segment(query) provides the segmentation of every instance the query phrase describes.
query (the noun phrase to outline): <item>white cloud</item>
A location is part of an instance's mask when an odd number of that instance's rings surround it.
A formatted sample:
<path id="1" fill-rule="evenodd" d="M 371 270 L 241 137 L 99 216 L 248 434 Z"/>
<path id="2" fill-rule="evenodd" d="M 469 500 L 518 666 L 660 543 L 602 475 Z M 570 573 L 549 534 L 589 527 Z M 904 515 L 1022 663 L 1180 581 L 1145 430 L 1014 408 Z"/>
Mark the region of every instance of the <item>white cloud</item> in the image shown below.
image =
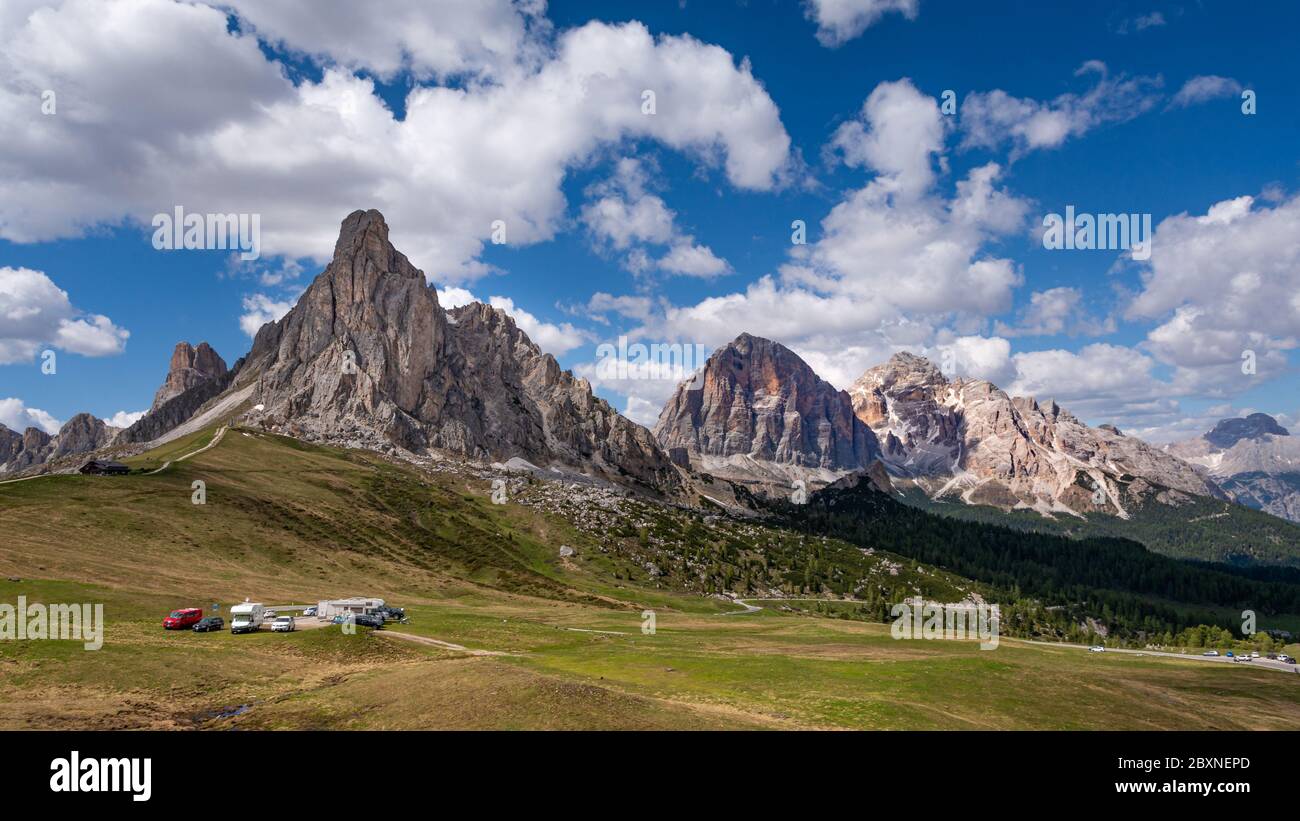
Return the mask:
<path id="1" fill-rule="evenodd" d="M 62 426 L 61 422 L 45 411 L 37 408 L 27 407 L 22 400 L 13 397 L 0 399 L 0 424 L 14 431 L 22 432 L 29 427 L 35 427 L 51 435 L 56 434 Z"/>
<path id="2" fill-rule="evenodd" d="M 1000 322 L 995 324 L 995 333 L 1004 336 L 1035 336 L 1065 334 L 1098 335 L 1113 332 L 1116 327 L 1113 318 L 1100 320 L 1087 316 L 1083 303 L 1083 292 L 1077 288 L 1062 286 L 1032 293 L 1029 304 L 1021 311 L 1018 322 L 1013 326 Z"/>
<path id="3" fill-rule="evenodd" d="M 676 225 L 676 215 L 661 198 L 649 192 L 650 177 L 642 162 L 635 158 L 624 158 L 617 163 L 613 177 L 588 189 L 589 202 L 583 207 L 581 217 L 597 249 L 624 252 L 624 268 L 639 274 L 655 269 L 674 274 L 706 278 L 718 276 L 730 270 L 728 263 L 715 255 L 710 248 L 696 243 L 693 236 L 682 233 Z M 660 258 L 654 260 L 650 246 L 671 246 Z"/>
<path id="4" fill-rule="evenodd" d="M 148 411 L 129 412 L 127 411 L 118 411 L 110 417 L 104 420 L 109 426 L 120 428 L 127 428 L 146 415 Z"/>
<path id="5" fill-rule="evenodd" d="M 863 188 L 848 193 L 821 222 L 820 237 L 809 245 L 794 248 L 778 276 L 763 276 L 740 291 L 709 297 L 688 305 L 657 304 L 639 299 L 618 312 L 641 323 L 628 334 L 632 340 L 678 340 L 704 344 L 711 350 L 745 331 L 779 341 L 793 349 L 831 383 L 845 388 L 865 370 L 900 349 L 918 350 L 938 344 L 940 332 L 950 320 L 961 326 L 981 323 L 987 314 L 1006 310 L 1021 276 L 1016 265 L 985 250 L 993 239 L 1022 230 L 1028 204 L 997 185 L 1001 170 L 995 163 L 976 168 L 956 183 L 951 199 L 936 192 L 936 164 L 942 167 L 944 128 L 935 102 L 904 80 L 879 86 L 864 104 L 861 123 L 836 132 L 835 147 L 849 163 L 876 172 Z M 617 299 L 635 300 L 600 294 L 600 306 L 615 309 Z M 635 385 L 636 396 L 653 399 L 647 391 Z"/>
<path id="6" fill-rule="evenodd" d="M 839 127 L 832 138 L 831 144 L 849 166 L 872 168 L 881 175 L 880 186 L 906 196 L 915 196 L 928 190 L 934 183 L 933 156 L 943 152 L 946 126 L 944 118 L 934 100 L 920 93 L 908 79 L 879 84 L 864 102 L 860 119 L 849 121 Z"/>
<path id="7" fill-rule="evenodd" d="M 695 243 L 693 237 L 686 235 L 673 244 L 669 251 L 657 264 L 661 269 L 670 273 L 701 278 L 709 278 L 719 276 L 730 270 L 729 264 L 724 260 L 716 256 L 710 248 Z"/>
<path id="8" fill-rule="evenodd" d="M 367 79 L 327 67 L 318 82 L 290 80 L 283 66 L 266 58 L 253 34 L 229 31 L 226 14 L 202 4 L 155 0 L 65 0 L 20 22 L 6 18 L 4 57 L 0 66 L 0 237 L 24 243 L 79 235 L 93 225 L 148 221 L 179 204 L 190 212 L 260 213 L 263 255 L 328 260 L 341 218 L 351 208 L 375 207 L 386 212 L 394 241 L 437 283 L 465 282 L 490 270 L 478 259 L 497 219 L 505 222 L 510 246 L 549 240 L 565 222 L 566 202 L 560 185 L 571 168 L 588 163 L 603 149 L 630 140 L 653 141 L 721 169 L 732 186 L 763 190 L 779 185 L 790 161 L 790 142 L 775 105 L 744 60 L 687 36 L 653 36 L 642 23 L 590 23 L 553 36 L 541 25 L 519 65 L 494 66 L 496 33 L 519 30 L 488 11 L 449 35 L 470 51 L 427 51 L 413 41 L 444 18 L 440 4 L 407 3 L 392 21 L 365 10 L 355 45 L 325 30 L 348 10 L 331 4 L 317 28 L 301 20 L 316 13 L 317 3 L 282 4 L 273 12 L 239 4 L 266 31 L 293 36 L 292 46 L 329 52 L 341 65 L 366 64 L 383 71 L 401 57 L 439 73 L 459 63 L 489 72 L 494 81 L 411 88 L 403 120 L 396 119 Z M 58 89 L 58 116 L 34 116 L 32 100 L 45 88 Z M 656 113 L 642 114 L 644 90 L 656 93 Z"/>
<path id="9" fill-rule="evenodd" d="M 1300 329 L 1300 246 L 1294 239 L 1300 235 L 1300 198 L 1298 194 L 1271 207 L 1262 205 L 1247 195 L 1213 204 L 1204 215 L 1177 214 L 1161 221 L 1155 230 L 1150 261 L 1142 266 L 1142 288 L 1127 308 L 1128 318 L 1157 320 L 1161 323 L 1149 332 L 1145 345 L 1156 357 L 1178 369 L 1177 379 L 1208 395 L 1224 395 L 1258 385 L 1262 379 L 1280 374 L 1286 367 L 1285 352 L 1296 348 Z M 1242 355 L 1250 350 L 1256 359 L 1257 374 L 1242 374 Z"/>
<path id="10" fill-rule="evenodd" d="M 476 297 L 467 289 L 449 286 L 443 289 L 437 289 L 438 304 L 445 310 L 451 310 L 478 301 Z"/>
<path id="11" fill-rule="evenodd" d="M 1186 107 L 1216 99 L 1230 97 L 1239 97 L 1244 87 L 1235 79 L 1214 75 L 1201 75 L 1189 79 L 1174 96 L 1169 107 Z"/>
<path id="12" fill-rule="evenodd" d="M 805 0 L 806 16 L 817 24 L 816 38 L 825 47 L 837 47 L 857 37 L 887 13 L 896 12 L 911 20 L 916 18 L 920 0 Z"/>
<path id="13" fill-rule="evenodd" d="M 1159 101 L 1159 90 L 1163 83 L 1160 77 L 1111 77 L 1104 63 L 1092 60 L 1085 63 L 1075 72 L 1075 76 L 1096 75 L 1095 85 L 1083 94 L 1065 93 L 1048 102 L 1042 102 L 1029 98 L 1017 98 L 1000 89 L 987 92 L 972 92 L 961 102 L 960 123 L 964 133 L 962 146 L 995 149 L 1009 141 L 1017 155 L 1034 150 L 1058 147 L 1071 137 L 1078 137 L 1102 125 L 1127 122 L 1151 109 Z"/>
<path id="14" fill-rule="evenodd" d="M 380 14 L 365 5 L 343 0 L 225 0 L 261 37 L 290 49 L 354 69 L 366 69 L 384 78 L 406 69 L 424 78 L 463 74 L 493 76 L 511 70 L 517 53 L 528 47 L 525 37 L 529 14 L 545 9 L 545 2 L 512 3 L 508 0 L 388 0 Z"/>
<path id="15" fill-rule="evenodd" d="M 25 268 L 0 267 L 0 365 L 31 361 L 45 345 L 69 352 L 94 357 L 122 353 L 130 332 L 114 325 L 108 317 L 96 314 L 80 314 L 72 305 L 66 291 L 61 289 L 43 272 Z"/>
<path id="16" fill-rule="evenodd" d="M 245 296 L 242 301 L 244 311 L 239 320 L 240 328 L 250 337 L 255 337 L 257 333 L 265 324 L 277 321 L 287 314 L 296 304 L 296 298 L 281 300 L 276 300 L 269 296 L 260 293 Z"/>
<path id="17" fill-rule="evenodd" d="M 1122 20 L 1116 31 L 1120 34 L 1137 33 L 1152 28 L 1165 26 L 1167 22 L 1163 12 L 1154 11 L 1134 18 Z"/>
<path id="18" fill-rule="evenodd" d="M 616 296 L 603 292 L 596 292 L 589 300 L 586 307 L 587 313 L 598 321 L 609 322 L 604 315 L 612 313 L 622 316 L 643 321 L 649 320 L 655 310 L 656 302 L 648 296 L 636 296 L 628 295 Z"/>
<path id="19" fill-rule="evenodd" d="M 646 427 L 652 427 L 656 423 L 666 401 L 657 402 L 634 395 L 630 395 L 628 399 L 622 415 L 633 421 Z"/>

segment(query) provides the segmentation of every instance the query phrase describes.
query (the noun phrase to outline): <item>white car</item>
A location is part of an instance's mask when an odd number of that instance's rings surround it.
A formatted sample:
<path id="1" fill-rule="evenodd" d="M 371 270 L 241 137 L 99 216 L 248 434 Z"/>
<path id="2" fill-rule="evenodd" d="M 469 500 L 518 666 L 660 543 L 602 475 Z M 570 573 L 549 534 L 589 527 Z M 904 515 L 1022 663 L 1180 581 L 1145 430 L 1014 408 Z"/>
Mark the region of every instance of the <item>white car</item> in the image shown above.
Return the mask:
<path id="1" fill-rule="evenodd" d="M 1089 648 L 1091 652 L 1100 653 L 1105 651 L 1104 646 L 1096 645 L 1098 646 L 1093 646 Z"/>
<path id="2" fill-rule="evenodd" d="M 1220 655 L 1218 651 L 1214 650 L 1210 650 L 1203 653 L 1202 655 L 1210 657 L 1216 657 Z"/>
<path id="3" fill-rule="evenodd" d="M 1254 651 L 1250 653 L 1250 658 L 1255 659 L 1262 657 L 1258 651 Z"/>
<path id="4" fill-rule="evenodd" d="M 272 622 L 271 629 L 272 632 L 291 632 L 295 630 L 295 625 L 293 617 L 287 616 L 282 616 L 277 618 Z"/>

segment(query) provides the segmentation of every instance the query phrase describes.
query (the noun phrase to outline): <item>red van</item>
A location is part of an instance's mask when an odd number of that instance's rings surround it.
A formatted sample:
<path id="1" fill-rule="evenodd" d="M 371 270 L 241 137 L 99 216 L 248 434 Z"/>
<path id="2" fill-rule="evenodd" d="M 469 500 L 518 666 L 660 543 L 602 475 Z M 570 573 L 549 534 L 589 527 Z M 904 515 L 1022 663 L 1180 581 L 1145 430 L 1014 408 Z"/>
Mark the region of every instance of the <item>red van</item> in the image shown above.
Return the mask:
<path id="1" fill-rule="evenodd" d="M 200 608 L 185 608 L 172 611 L 163 621 L 162 626 L 166 629 L 187 629 L 198 622 L 203 618 L 203 610 Z"/>

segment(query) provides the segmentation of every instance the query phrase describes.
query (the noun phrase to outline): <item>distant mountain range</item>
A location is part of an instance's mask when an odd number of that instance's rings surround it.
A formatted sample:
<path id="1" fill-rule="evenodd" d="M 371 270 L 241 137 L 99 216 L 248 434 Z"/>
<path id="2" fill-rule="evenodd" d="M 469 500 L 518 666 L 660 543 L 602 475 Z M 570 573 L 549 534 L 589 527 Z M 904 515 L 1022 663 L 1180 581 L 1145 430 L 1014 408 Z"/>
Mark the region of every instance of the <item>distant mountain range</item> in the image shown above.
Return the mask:
<path id="1" fill-rule="evenodd" d="M 1300 523 L 1300 440 L 1294 437 L 1271 416 L 1260 412 L 1245 417 L 1225 419 L 1201 437 L 1167 446 L 1166 451 L 1192 464 L 1217 483 L 1237 503 Z"/>
<path id="2" fill-rule="evenodd" d="M 702 389 L 685 382 L 667 404 L 654 429 L 661 445 L 684 449 L 698 469 L 775 490 L 772 485 L 798 479 L 825 484 L 880 459 L 898 487 L 921 489 L 929 498 L 1034 511 L 1046 516 L 1103 513 L 1127 518 L 1130 507 L 1151 498 L 1174 505 L 1191 494 L 1223 498 L 1223 492 L 1186 463 L 1110 426 L 1091 428 L 1052 402 L 1042 406 L 1032 398 L 1011 397 L 985 380 L 949 380 L 929 360 L 904 352 L 865 372 L 848 391 L 837 390 L 819 378 L 801 358 L 778 343 L 743 334 L 705 362 Z"/>
<path id="3" fill-rule="evenodd" d="M 283 318 L 260 329 L 248 354 L 230 367 L 208 344 L 178 343 L 149 413 L 124 431 L 81 413 L 53 437 L 33 428 L 20 434 L 0 427 L 0 474 L 69 469 L 92 453 L 137 452 L 207 426 L 232 421 L 305 439 L 385 451 L 440 452 L 604 479 L 685 504 L 746 505 L 744 491 L 786 496 L 801 488 L 811 491 L 868 470 L 874 484 L 916 503 L 990 511 L 1067 530 L 1100 522 L 1163 522 L 1158 546 L 1173 550 L 1167 511 L 1194 510 L 1217 519 L 1227 499 L 1292 519 L 1300 509 L 1300 447 L 1273 419 L 1262 414 L 1225 421 L 1196 441 L 1158 449 L 1111 426 L 1090 427 L 1053 402 L 1011 396 L 986 380 L 950 379 L 925 358 L 904 352 L 866 371 L 847 391 L 834 388 L 789 348 L 745 333 L 711 355 L 699 377 L 683 383 L 665 406 L 652 432 L 626 419 L 529 340 L 506 313 L 479 302 L 445 311 L 421 271 L 391 245 L 384 217 L 374 210 L 353 212 L 343 221 L 333 258 Z M 1261 544 L 1278 540 L 1253 523 Z M 1269 550 L 1252 546 L 1244 555 L 1261 559 Z M 1217 532 L 1201 534 L 1208 545 L 1218 538 Z"/>

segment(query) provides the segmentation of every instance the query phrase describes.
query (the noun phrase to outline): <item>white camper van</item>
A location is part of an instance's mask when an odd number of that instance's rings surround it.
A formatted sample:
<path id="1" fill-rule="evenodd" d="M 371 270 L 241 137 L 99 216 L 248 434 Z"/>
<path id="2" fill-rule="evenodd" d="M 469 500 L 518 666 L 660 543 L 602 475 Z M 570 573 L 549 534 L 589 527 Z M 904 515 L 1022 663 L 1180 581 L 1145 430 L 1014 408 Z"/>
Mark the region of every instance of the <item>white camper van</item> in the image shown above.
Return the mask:
<path id="1" fill-rule="evenodd" d="M 263 604 L 246 602 L 231 607 L 230 612 L 231 620 L 230 624 L 232 634 L 259 631 L 265 616 Z"/>

